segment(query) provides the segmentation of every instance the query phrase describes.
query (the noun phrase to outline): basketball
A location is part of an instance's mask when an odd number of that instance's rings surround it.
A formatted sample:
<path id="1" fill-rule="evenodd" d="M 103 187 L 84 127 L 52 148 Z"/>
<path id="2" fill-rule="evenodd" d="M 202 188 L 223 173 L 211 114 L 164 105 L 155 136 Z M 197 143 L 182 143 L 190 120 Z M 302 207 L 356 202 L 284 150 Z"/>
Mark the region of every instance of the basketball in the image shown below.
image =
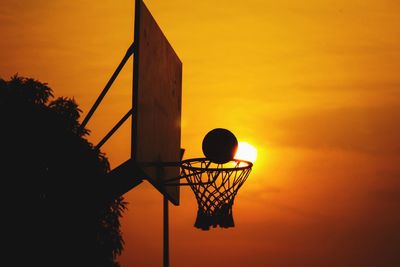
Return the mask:
<path id="1" fill-rule="evenodd" d="M 206 158 L 210 159 L 214 163 L 222 164 L 228 162 L 233 159 L 237 150 L 238 146 L 238 141 L 233 133 L 226 129 L 220 128 L 216 128 L 207 133 L 203 140 L 202 145 L 202 149 L 204 154 Z"/>

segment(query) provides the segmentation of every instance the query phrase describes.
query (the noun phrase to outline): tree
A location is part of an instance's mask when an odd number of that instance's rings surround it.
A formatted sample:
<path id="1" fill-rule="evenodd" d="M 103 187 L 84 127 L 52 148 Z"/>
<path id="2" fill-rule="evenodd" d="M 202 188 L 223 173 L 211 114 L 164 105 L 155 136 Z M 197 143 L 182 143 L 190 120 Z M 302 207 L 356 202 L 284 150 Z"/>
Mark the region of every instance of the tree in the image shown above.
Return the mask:
<path id="1" fill-rule="evenodd" d="M 3 195 L 3 217 L 6 224 L 3 228 L 3 246 L 8 257 L 1 257 L 7 262 L 13 262 L 12 266 L 24 266 L 28 261 L 30 266 L 119 266 L 115 258 L 122 252 L 123 244 L 119 220 L 126 207 L 123 197 L 107 198 L 104 193 L 110 167 L 106 156 L 95 148 L 86 138 L 89 133 L 88 129 L 81 129 L 79 121 L 81 111 L 74 99 L 62 97 L 53 100 L 53 90 L 46 84 L 36 80 L 15 75 L 9 80 L 0 79 L 0 120 L 1 124 L 0 139 L 1 154 L 0 159 L 1 182 L 6 192 Z"/>

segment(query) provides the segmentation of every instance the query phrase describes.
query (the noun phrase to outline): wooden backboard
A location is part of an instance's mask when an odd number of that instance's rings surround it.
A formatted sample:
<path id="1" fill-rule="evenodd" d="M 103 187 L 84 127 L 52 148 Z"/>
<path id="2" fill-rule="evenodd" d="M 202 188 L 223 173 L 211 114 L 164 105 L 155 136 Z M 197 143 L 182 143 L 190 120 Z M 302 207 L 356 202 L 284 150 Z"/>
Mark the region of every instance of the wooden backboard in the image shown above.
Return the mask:
<path id="1" fill-rule="evenodd" d="M 145 5 L 142 1 L 137 1 L 135 15 L 135 33 L 134 72 L 133 111 L 132 158 L 142 170 L 149 181 L 175 205 L 179 205 L 179 186 L 163 186 L 163 180 L 173 177 L 178 177 L 180 170 L 178 166 L 168 167 L 157 167 L 153 164 L 165 162 L 179 162 L 181 154 L 180 148 L 181 130 L 181 102 L 182 80 L 182 63 Z"/>

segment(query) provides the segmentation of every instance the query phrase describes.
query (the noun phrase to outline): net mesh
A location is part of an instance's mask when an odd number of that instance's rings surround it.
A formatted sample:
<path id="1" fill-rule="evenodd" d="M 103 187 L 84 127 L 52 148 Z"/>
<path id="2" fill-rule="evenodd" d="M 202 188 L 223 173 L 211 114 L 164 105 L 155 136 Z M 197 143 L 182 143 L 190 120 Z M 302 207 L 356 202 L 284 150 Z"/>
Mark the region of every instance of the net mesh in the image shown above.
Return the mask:
<path id="1" fill-rule="evenodd" d="M 207 159 L 195 159 L 184 161 L 182 165 L 182 170 L 196 197 L 198 206 L 198 211 L 195 223 L 195 227 L 205 230 L 218 226 L 224 228 L 234 227 L 234 222 L 232 212 L 232 208 L 236 194 L 247 178 L 251 170 L 252 164 L 246 161 L 236 160 L 223 164 L 216 164 Z"/>

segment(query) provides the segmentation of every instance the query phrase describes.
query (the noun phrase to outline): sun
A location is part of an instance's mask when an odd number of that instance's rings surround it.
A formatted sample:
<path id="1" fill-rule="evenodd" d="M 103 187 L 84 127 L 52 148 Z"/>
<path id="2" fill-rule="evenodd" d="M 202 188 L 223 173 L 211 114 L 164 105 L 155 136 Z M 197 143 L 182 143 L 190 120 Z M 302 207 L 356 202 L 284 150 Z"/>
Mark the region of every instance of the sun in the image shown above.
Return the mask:
<path id="1" fill-rule="evenodd" d="M 249 161 L 253 163 L 256 161 L 257 157 L 257 149 L 252 145 L 246 142 L 239 142 L 237 151 L 234 158 L 237 159 Z"/>

